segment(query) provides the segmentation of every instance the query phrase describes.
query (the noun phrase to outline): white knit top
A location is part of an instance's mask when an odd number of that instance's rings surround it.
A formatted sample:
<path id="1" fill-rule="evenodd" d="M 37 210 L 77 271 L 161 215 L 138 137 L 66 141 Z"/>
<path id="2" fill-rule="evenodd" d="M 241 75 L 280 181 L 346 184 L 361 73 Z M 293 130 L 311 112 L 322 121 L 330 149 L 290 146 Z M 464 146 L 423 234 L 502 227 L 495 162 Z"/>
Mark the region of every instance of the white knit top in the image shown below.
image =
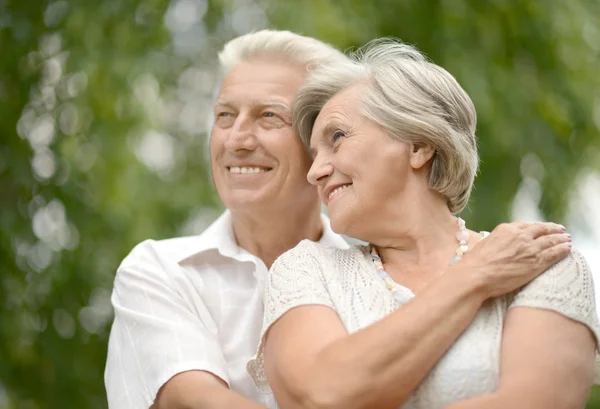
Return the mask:
<path id="1" fill-rule="evenodd" d="M 406 409 L 433 409 L 442 408 L 453 403 L 496 391 L 499 379 L 500 349 L 503 323 L 509 309 L 515 307 L 532 307 L 552 310 L 588 326 L 596 336 L 596 340 L 600 339 L 600 328 L 595 305 L 594 289 L 591 272 L 584 258 L 574 250 L 568 257 L 553 266 L 519 291 L 509 295 L 488 300 L 482 306 L 472 323 L 445 354 L 401 408 Z M 282 255 L 273 265 L 266 283 L 264 321 L 260 343 L 256 356 L 248 362 L 247 368 L 258 390 L 265 393 L 271 393 L 265 374 L 263 350 L 264 334 L 275 321 L 293 307 L 312 304 L 328 306 L 335 310 L 349 333 L 353 333 L 378 321 L 401 306 L 386 288 L 382 279 L 378 276 L 367 246 L 354 246 L 348 249 L 330 248 L 304 239 L 298 246 Z"/>

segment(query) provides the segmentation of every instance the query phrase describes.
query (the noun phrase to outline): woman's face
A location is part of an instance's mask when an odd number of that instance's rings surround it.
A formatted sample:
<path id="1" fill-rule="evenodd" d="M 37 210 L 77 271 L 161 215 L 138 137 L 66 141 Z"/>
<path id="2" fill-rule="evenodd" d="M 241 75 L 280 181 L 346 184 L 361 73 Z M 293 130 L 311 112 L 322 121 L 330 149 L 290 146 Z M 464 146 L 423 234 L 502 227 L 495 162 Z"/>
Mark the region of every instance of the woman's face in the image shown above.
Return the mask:
<path id="1" fill-rule="evenodd" d="M 316 120 L 312 134 L 310 148 L 314 161 L 308 173 L 308 179 L 310 183 L 318 186 L 320 198 L 327 207 L 332 227 L 336 232 L 367 241 L 374 224 L 381 224 L 383 218 L 401 211 L 406 199 L 410 199 L 410 189 L 413 173 L 411 149 L 412 145 L 391 138 L 382 127 L 363 116 L 360 112 L 360 103 L 365 85 L 357 84 L 339 93 L 326 103 Z"/>

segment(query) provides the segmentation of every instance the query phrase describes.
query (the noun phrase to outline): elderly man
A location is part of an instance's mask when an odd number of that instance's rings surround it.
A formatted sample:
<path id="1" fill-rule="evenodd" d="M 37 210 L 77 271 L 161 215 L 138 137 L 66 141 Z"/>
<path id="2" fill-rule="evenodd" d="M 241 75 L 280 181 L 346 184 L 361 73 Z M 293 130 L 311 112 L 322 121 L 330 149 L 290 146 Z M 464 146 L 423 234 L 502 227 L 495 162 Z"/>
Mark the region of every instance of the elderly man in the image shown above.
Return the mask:
<path id="1" fill-rule="evenodd" d="M 117 272 L 112 299 L 115 315 L 109 343 L 105 380 L 110 409 L 217 408 L 255 409 L 278 407 L 272 395 L 257 393 L 245 365 L 257 350 L 263 318 L 262 290 L 268 269 L 277 257 L 306 238 L 336 247 L 347 247 L 346 242 L 331 231 L 327 219 L 321 215 L 317 192 L 305 177 L 312 162 L 292 127 L 291 105 L 311 66 L 332 60 L 346 58 L 332 47 L 317 40 L 287 32 L 261 31 L 234 39 L 226 45 L 219 56 L 223 77 L 215 107 L 210 146 L 212 172 L 219 196 L 228 210 L 201 235 L 160 241 L 149 240 L 140 244 L 125 258 Z M 527 226 L 503 226 L 486 240 L 485 249 L 472 256 L 466 274 L 481 274 L 481 286 L 494 287 L 523 270 L 534 268 L 514 256 L 532 249 L 530 245 L 514 238 Z M 451 284 L 441 292 L 445 301 L 425 312 L 438 320 L 458 323 L 445 334 L 437 334 L 440 347 L 453 341 L 473 318 L 476 302 L 469 308 L 450 310 L 444 306 L 469 298 Z M 380 345 L 394 355 L 397 333 L 388 330 L 388 341 Z M 538 237 L 564 228 L 551 224 L 539 224 Z M 480 265 L 497 265 L 495 270 L 476 268 Z M 413 339 L 421 336 L 416 327 Z M 376 373 L 387 374 L 383 367 Z M 395 364 L 385 361 L 382 366 Z"/>
<path id="2" fill-rule="evenodd" d="M 234 39 L 225 46 L 219 57 L 223 78 L 215 106 L 214 123 L 210 139 L 212 173 L 219 196 L 228 210 L 201 235 L 160 241 L 148 240 L 137 246 L 122 263 L 117 272 L 112 299 L 115 316 L 110 338 L 105 379 L 110 409 L 146 409 L 154 403 L 159 408 L 195 407 L 248 408 L 275 407 L 272 396 L 258 394 L 246 372 L 246 362 L 255 352 L 262 323 L 263 309 L 261 289 L 269 267 L 278 256 L 305 238 L 340 247 L 346 246 L 345 241 L 331 231 L 327 219 L 322 215 L 317 192 L 305 179 L 311 161 L 291 125 L 291 104 L 308 71 L 306 66 L 345 56 L 332 47 L 314 39 L 287 32 L 262 31 Z"/>

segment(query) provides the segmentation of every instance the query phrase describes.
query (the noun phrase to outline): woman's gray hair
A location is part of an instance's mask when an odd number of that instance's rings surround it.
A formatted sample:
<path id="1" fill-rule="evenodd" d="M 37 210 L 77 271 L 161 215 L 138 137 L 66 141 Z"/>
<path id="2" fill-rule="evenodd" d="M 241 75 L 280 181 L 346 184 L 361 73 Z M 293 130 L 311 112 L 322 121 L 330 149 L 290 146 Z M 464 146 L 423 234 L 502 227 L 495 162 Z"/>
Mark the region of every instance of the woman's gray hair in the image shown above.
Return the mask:
<path id="1" fill-rule="evenodd" d="M 348 87 L 362 83 L 366 86 L 360 108 L 365 117 L 383 127 L 389 135 L 404 142 L 431 145 L 435 150 L 429 180 L 429 188 L 440 193 L 446 197 L 450 211 L 455 214 L 463 210 L 469 199 L 479 162 L 475 133 L 476 127 L 476 111 L 470 98 L 450 73 L 431 62 L 414 47 L 393 39 L 378 39 L 370 42 L 350 55 L 350 59 L 322 65 L 316 68 L 297 95 L 293 111 L 294 125 L 305 146 L 309 147 L 313 127 L 319 112 L 331 98 Z"/>

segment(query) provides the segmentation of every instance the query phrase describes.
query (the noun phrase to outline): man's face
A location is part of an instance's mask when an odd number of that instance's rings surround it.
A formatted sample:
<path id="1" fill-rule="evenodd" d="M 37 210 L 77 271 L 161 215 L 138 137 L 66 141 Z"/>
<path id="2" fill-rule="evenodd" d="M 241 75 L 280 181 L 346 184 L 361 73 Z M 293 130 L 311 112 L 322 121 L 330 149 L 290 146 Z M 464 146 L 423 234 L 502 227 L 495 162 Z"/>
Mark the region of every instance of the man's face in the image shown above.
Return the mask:
<path id="1" fill-rule="evenodd" d="M 225 78 L 214 108 L 214 125 L 211 133 L 210 150 L 213 177 L 219 195 L 225 206 L 233 211 L 239 210 L 244 211 L 275 206 L 283 209 L 313 204 L 318 201 L 316 189 L 307 182 L 306 175 L 312 162 L 294 131 L 291 122 L 291 104 L 306 75 L 304 66 L 273 60 L 258 59 L 238 64 Z"/>

